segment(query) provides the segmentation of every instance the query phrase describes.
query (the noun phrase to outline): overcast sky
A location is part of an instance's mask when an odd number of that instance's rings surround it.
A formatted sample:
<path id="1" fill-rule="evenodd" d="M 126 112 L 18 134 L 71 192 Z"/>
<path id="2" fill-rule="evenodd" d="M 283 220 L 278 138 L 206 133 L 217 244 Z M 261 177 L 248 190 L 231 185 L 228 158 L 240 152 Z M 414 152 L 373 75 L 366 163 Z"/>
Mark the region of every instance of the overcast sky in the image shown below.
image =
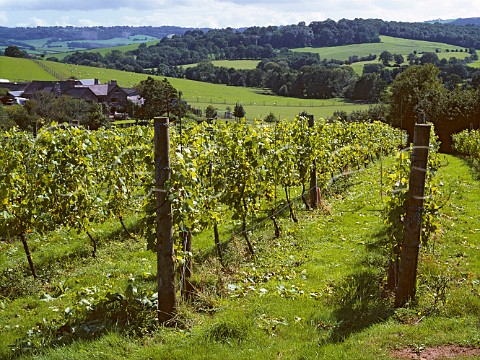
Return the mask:
<path id="1" fill-rule="evenodd" d="M 19 26 L 92 26 L 101 25 L 105 26 L 124 25 L 134 26 L 147 25 L 153 26 L 172 25 L 187 27 L 206 27 L 215 28 L 297 24 L 302 20 L 308 24 L 312 21 L 321 21 L 329 18 L 335 20 L 361 18 L 379 18 L 385 20 L 412 21 L 422 21 L 436 19 L 446 19 L 480 17 L 480 0 L 430 0 L 426 1 L 416 0 L 325 0 L 321 1 L 309 0 L 148 0 L 24 0 L 17 1 L 0 0 L 0 26 L 14 27 Z"/>

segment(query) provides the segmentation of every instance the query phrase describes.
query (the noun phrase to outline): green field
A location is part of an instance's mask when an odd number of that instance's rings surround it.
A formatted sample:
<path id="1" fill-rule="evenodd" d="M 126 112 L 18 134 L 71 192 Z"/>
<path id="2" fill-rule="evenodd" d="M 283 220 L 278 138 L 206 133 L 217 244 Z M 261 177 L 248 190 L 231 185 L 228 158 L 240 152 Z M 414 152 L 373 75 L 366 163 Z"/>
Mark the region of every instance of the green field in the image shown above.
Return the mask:
<path id="1" fill-rule="evenodd" d="M 218 108 L 219 116 L 223 114 L 227 106 L 233 109 L 236 103 L 243 103 L 247 119 L 262 118 L 272 112 L 279 118 L 292 118 L 304 111 L 315 116 L 324 118 L 332 115 L 336 111 L 348 111 L 366 109 L 368 105 L 357 105 L 338 99 L 321 100 L 313 99 L 296 99 L 264 94 L 264 90 L 260 89 L 213 84 L 183 79 L 168 78 L 172 85 L 183 93 L 183 98 L 191 105 L 199 109 L 205 109 L 209 104 Z M 81 79 L 99 79 L 103 84 L 111 80 L 117 80 L 120 86 L 127 87 L 133 87 L 141 81 L 146 79 L 148 75 L 115 70 L 75 65 L 46 61 L 42 61 L 51 71 L 66 79 L 70 77 Z M 32 80 L 56 80 L 53 76 L 43 70 L 31 60 L 17 59 L 4 57 L 0 57 L 0 77 L 11 81 Z M 164 77 L 155 77 L 162 80 Z"/>
<path id="2" fill-rule="evenodd" d="M 37 80 L 59 80 L 47 72 L 34 62 L 28 59 L 18 59 L 0 56 L 0 79 L 6 79 L 12 82 L 17 82 Z"/>
<path id="3" fill-rule="evenodd" d="M 142 42 L 137 42 L 129 45 L 113 46 L 107 47 L 87 50 L 81 49 L 81 51 L 99 53 L 104 56 L 113 50 L 118 50 L 122 52 L 132 51 L 137 49 Z M 65 51 L 51 55 L 61 60 L 67 56 L 67 55 L 71 54 L 75 51 L 67 48 Z M 144 42 L 148 46 L 154 45 L 158 43 L 158 40 L 152 40 Z"/>
<path id="4" fill-rule="evenodd" d="M 456 46 L 440 43 L 405 39 L 386 36 L 380 36 L 381 42 L 377 43 L 360 44 L 339 46 L 318 48 L 302 48 L 292 49 L 293 51 L 318 53 L 322 59 L 329 59 L 348 60 L 349 56 L 356 55 L 360 57 L 375 53 L 377 56 L 383 51 L 388 51 L 392 53 L 402 54 L 405 58 L 410 53 L 416 51 L 417 53 L 426 52 L 436 52 L 436 49 L 440 49 L 439 58 L 444 56 L 448 58 L 454 56 L 458 58 L 464 58 L 469 53 L 451 52 L 453 50 L 464 50 L 464 48 Z M 450 52 L 446 52 L 447 48 Z"/>
<path id="5" fill-rule="evenodd" d="M 260 61 L 256 60 L 215 60 L 210 62 L 215 66 L 220 67 L 233 68 L 239 70 L 245 69 L 246 70 L 251 70 L 256 68 Z M 197 65 L 198 64 L 187 64 L 189 65 L 184 65 L 181 67 L 188 68 L 193 67 Z"/>
<path id="6" fill-rule="evenodd" d="M 103 55 L 113 50 L 119 50 L 123 52 L 136 49 L 142 43 L 147 43 L 147 45 L 152 45 L 158 42 L 157 38 L 147 35 L 134 35 L 126 38 L 122 37 L 105 40 L 83 40 L 61 41 L 48 42 L 50 38 L 27 40 L 21 41 L 36 48 L 33 50 L 27 49 L 27 53 L 38 55 L 44 54 L 47 56 L 54 56 L 61 60 L 67 55 L 76 51 L 98 52 Z M 68 42 L 78 42 L 76 43 L 86 42 L 99 45 L 99 48 L 87 50 L 80 47 L 72 48 L 68 46 Z M 5 47 L 0 47 L 0 51 L 4 51 Z"/>

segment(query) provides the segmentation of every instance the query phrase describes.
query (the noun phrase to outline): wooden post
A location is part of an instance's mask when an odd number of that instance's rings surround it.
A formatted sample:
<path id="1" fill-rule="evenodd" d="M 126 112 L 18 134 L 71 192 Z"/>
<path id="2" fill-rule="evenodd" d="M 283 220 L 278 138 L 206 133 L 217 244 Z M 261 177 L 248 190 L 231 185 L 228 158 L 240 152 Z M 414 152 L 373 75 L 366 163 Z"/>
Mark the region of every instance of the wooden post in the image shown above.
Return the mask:
<path id="1" fill-rule="evenodd" d="M 411 170 L 409 182 L 409 188 L 404 225 L 404 231 L 403 242 L 400 251 L 400 257 L 398 279 L 398 285 L 396 290 L 395 307 L 403 307 L 408 301 L 414 298 L 416 290 L 416 280 L 419 248 L 422 224 L 422 217 L 424 198 L 425 179 L 427 170 L 430 130 L 431 124 L 416 124 L 414 130 L 414 137 L 413 150 L 411 156 Z"/>
<path id="2" fill-rule="evenodd" d="M 177 303 L 176 297 L 174 255 L 173 222 L 171 208 L 171 204 L 165 189 L 165 183 L 170 179 L 171 175 L 169 149 L 169 130 L 168 132 L 169 121 L 168 117 L 154 117 L 155 171 L 155 184 L 157 223 L 157 229 L 156 234 L 157 242 L 156 246 L 157 254 L 158 307 L 157 311 L 159 322 L 163 324 L 172 318 L 176 310 Z"/>
<path id="3" fill-rule="evenodd" d="M 33 278 L 36 279 L 38 278 L 33 261 L 31 257 L 31 255 L 27 241 L 26 236 L 24 232 L 23 231 L 20 235 L 20 238 L 22 242 L 27 259 Z"/>
<path id="4" fill-rule="evenodd" d="M 318 207 L 319 199 L 317 187 L 317 181 L 316 164 L 316 160 L 313 160 L 313 164 L 310 176 L 310 206 L 312 209 L 316 209 Z M 309 123 L 309 127 L 312 128 L 314 127 L 314 116 L 312 115 L 308 115 Z"/>
<path id="5" fill-rule="evenodd" d="M 193 269 L 193 264 L 191 255 L 192 253 L 192 234 L 190 230 L 185 230 L 180 233 L 181 238 L 182 242 L 182 247 L 184 254 L 186 257 L 185 262 L 182 268 L 182 296 L 184 300 L 188 301 L 191 297 L 194 291 L 192 284 L 190 280 Z"/>

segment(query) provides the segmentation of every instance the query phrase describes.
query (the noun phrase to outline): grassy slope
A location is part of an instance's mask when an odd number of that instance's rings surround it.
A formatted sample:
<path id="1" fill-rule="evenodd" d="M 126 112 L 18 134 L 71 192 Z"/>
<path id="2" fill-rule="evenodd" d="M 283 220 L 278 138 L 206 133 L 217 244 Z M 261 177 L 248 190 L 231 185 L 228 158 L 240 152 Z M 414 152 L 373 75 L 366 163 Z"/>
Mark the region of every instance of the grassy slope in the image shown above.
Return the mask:
<path id="1" fill-rule="evenodd" d="M 174 87 L 182 91 L 184 99 L 193 106 L 200 109 L 204 109 L 211 104 L 218 108 L 219 113 L 223 114 L 228 105 L 232 110 L 236 103 L 242 103 L 246 111 L 246 115 L 249 119 L 266 117 L 271 111 L 279 118 L 292 118 L 304 110 L 318 118 L 330 116 L 337 110 L 343 110 L 348 112 L 352 110 L 367 109 L 368 105 L 356 105 L 335 99 L 325 100 L 287 98 L 263 94 L 260 89 L 212 84 L 182 79 L 168 78 Z M 117 80 L 120 86 L 131 87 L 146 79 L 147 75 L 114 70 L 44 61 L 43 63 L 56 73 L 66 78 L 73 76 L 80 79 L 97 78 L 104 84 L 113 79 Z M 0 78 L 12 79 L 41 80 L 55 80 L 52 76 L 45 72 L 34 75 L 30 69 L 39 67 L 31 61 L 14 59 L 0 56 Z M 155 77 L 162 80 L 162 77 Z"/>
<path id="2" fill-rule="evenodd" d="M 224 67 L 238 69 L 255 69 L 257 66 L 259 62 L 258 60 L 213 60 L 212 64 L 219 67 Z M 198 64 L 189 64 L 182 67 L 187 68 L 188 68 L 196 66 Z"/>
<path id="3" fill-rule="evenodd" d="M 193 307 L 181 306 L 180 317 L 188 325 L 186 329 L 160 329 L 151 336 L 140 339 L 130 338 L 114 331 L 93 341 L 79 341 L 69 346 L 51 349 L 35 359 L 89 359 L 97 357 L 112 359 L 123 357 L 130 359 L 262 359 L 283 358 L 388 359 L 393 349 L 409 347 L 419 348 L 442 344 L 458 344 L 480 347 L 478 315 L 480 307 L 479 211 L 479 182 L 463 160 L 447 155 L 439 174 L 444 184 L 443 191 L 450 195 L 444 205 L 442 219 L 443 236 L 429 250 L 422 250 L 419 280 L 420 305 L 410 311 L 394 311 L 388 303 L 378 296 L 381 289 L 374 286 L 384 275 L 381 266 L 386 262 L 384 225 L 380 217 L 380 162 L 375 163 L 371 169 L 355 174 L 347 186 L 346 195 L 330 198 L 331 214 L 300 211 L 300 223 L 295 224 L 280 216 L 283 236 L 275 240 L 270 224 L 257 227 L 252 237 L 257 249 L 256 259 L 242 262 L 243 242 L 239 239 L 230 242 L 229 262 L 239 266 L 234 275 L 222 272 L 208 257 L 213 251 L 211 233 L 202 234 L 194 238 L 196 285 L 202 296 Z M 145 243 L 126 239 L 116 222 L 97 229 L 96 235 L 100 240 L 98 259 L 88 258 L 89 245 L 86 236 L 77 236 L 60 231 L 48 237 L 32 238 L 33 256 L 41 274 L 50 276 L 52 280 L 39 291 L 0 306 L 0 323 L 3 328 L 0 357 L 4 357 L 10 352 L 8 346 L 43 318 L 61 317 L 64 308 L 71 305 L 71 293 L 83 288 L 124 289 L 129 282 L 141 288 L 154 288 L 155 284 L 151 276 L 155 268 L 154 255 L 143 250 Z M 21 245 L 0 243 L 0 271 L 24 262 Z M 450 276 L 447 302 L 432 308 L 434 290 L 426 288 L 434 283 L 435 275 Z M 221 298 L 212 297 L 212 289 L 229 283 L 243 284 L 245 291 L 233 293 L 228 292 Z M 43 292 L 54 294 L 55 288 L 62 281 L 66 281 L 67 289 L 64 296 L 48 302 L 39 300 Z M 224 241 L 230 232 L 227 227 L 223 229 L 221 236 Z M 206 305 L 212 307 L 213 312 L 202 312 Z"/>
<path id="4" fill-rule="evenodd" d="M 305 51 L 318 53 L 322 59 L 330 59 L 347 60 L 351 55 L 366 56 L 370 54 L 377 54 L 377 56 L 383 51 L 388 51 L 392 53 L 401 54 L 405 56 L 414 51 L 421 52 L 435 52 L 436 49 L 440 49 L 442 52 L 437 55 L 446 57 L 454 56 L 464 58 L 467 54 L 458 52 L 446 53 L 445 50 L 464 49 L 460 47 L 441 43 L 405 39 L 386 36 L 380 36 L 381 42 L 379 43 L 360 44 L 318 48 L 308 48 L 294 49 L 294 51 Z"/>
<path id="5" fill-rule="evenodd" d="M 48 73 L 35 63 L 31 60 L 25 59 L 16 59 L 3 56 L 0 56 L 0 79 L 6 79 L 13 82 L 29 81 L 34 80 L 57 80 L 56 78 Z"/>
<path id="6" fill-rule="evenodd" d="M 118 50 L 122 52 L 131 51 L 137 49 L 142 42 L 137 42 L 132 44 L 126 45 L 117 46 L 101 48 L 96 49 L 82 50 L 80 51 L 93 52 L 93 53 L 97 52 L 104 56 L 113 50 Z M 61 60 L 68 55 L 74 52 L 72 51 L 67 51 L 63 52 L 57 53 L 51 55 Z M 149 46 L 154 45 L 158 43 L 159 40 L 152 40 L 150 41 L 144 41 L 148 47 Z"/>

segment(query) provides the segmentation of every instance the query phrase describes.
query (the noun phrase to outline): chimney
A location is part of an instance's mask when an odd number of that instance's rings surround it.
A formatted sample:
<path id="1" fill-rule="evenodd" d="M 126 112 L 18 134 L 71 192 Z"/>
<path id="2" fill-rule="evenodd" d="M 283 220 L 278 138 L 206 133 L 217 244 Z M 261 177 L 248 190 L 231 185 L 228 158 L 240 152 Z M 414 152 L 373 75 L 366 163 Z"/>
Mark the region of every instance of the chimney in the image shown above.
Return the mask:
<path id="1" fill-rule="evenodd" d="M 116 86 L 117 84 L 117 80 L 111 80 L 110 83 L 112 86 Z"/>
<path id="2" fill-rule="evenodd" d="M 56 82 L 53 87 L 54 94 L 57 96 L 60 96 L 61 94 L 61 86 L 59 82 Z"/>

